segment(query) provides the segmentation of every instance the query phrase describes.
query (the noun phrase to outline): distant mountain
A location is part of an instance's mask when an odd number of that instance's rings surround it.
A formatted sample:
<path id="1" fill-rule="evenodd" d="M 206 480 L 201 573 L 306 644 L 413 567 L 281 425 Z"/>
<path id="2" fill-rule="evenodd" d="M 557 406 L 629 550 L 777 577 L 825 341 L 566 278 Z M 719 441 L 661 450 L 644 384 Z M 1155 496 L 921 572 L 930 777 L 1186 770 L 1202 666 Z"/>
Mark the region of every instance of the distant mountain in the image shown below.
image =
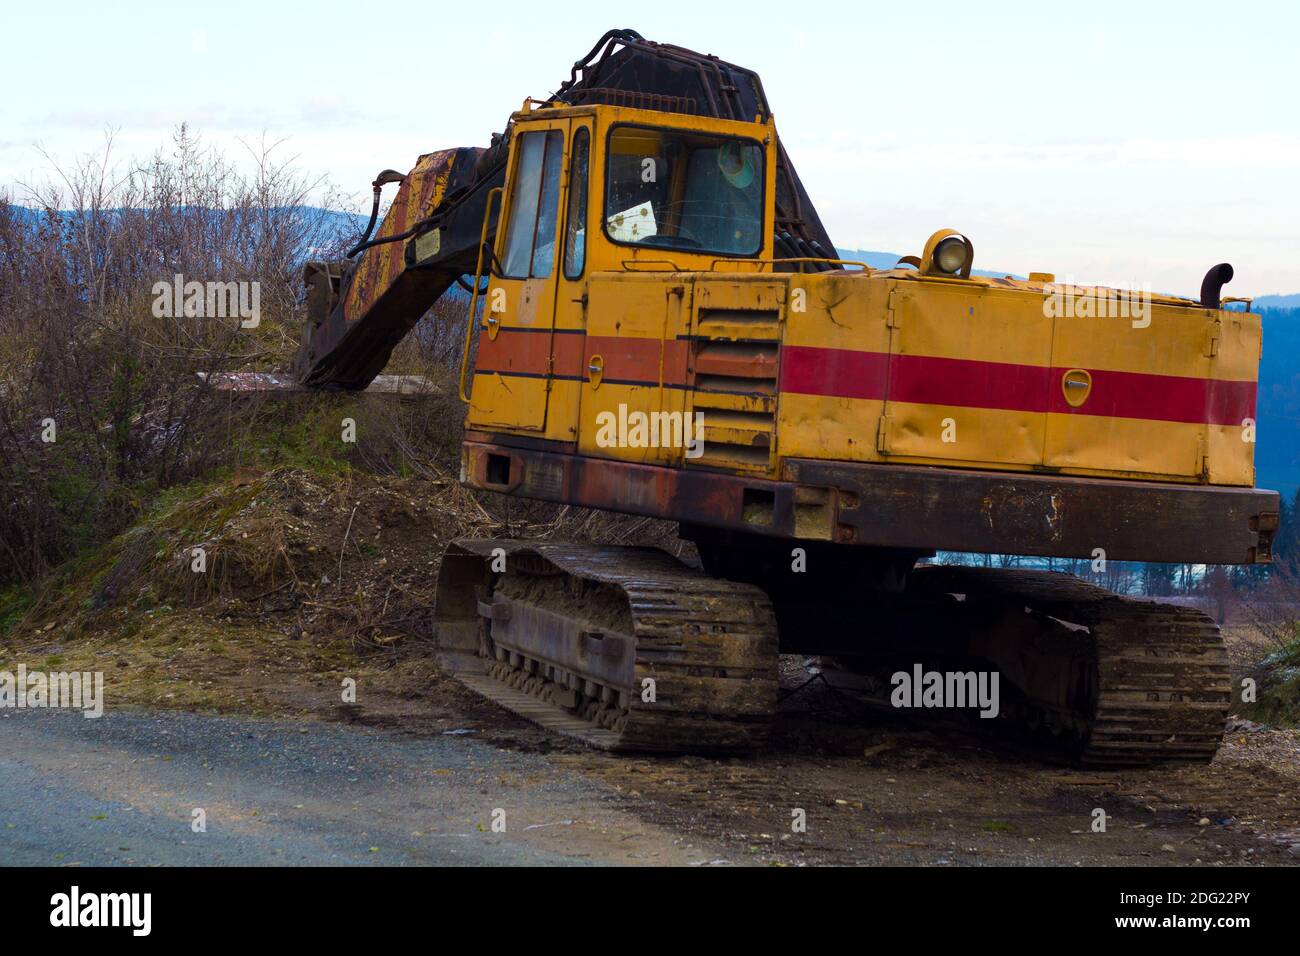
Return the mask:
<path id="1" fill-rule="evenodd" d="M 837 248 L 837 253 L 840 258 L 847 260 L 865 262 L 867 266 L 873 269 L 891 269 L 896 265 L 900 257 L 898 254 L 883 252 Z"/>
<path id="2" fill-rule="evenodd" d="M 840 258 L 848 260 L 864 262 L 872 269 L 890 269 L 895 267 L 901 257 L 897 254 L 891 253 L 860 250 L 841 249 L 837 248 L 837 252 Z M 987 277 L 998 278 L 1014 274 L 1008 272 L 973 269 L 971 274 Z"/>
<path id="3" fill-rule="evenodd" d="M 326 237 L 332 238 L 336 237 L 347 238 L 359 235 L 368 221 L 368 215 L 329 210 L 311 206 L 295 206 L 291 209 L 309 220 L 318 217 Z M 40 224 L 46 217 L 45 210 L 15 204 L 11 204 L 9 208 L 20 223 L 30 228 Z M 59 220 L 65 222 L 72 220 L 77 214 L 71 210 L 59 210 L 56 214 Z M 107 215 L 112 216 L 122 211 L 118 209 L 110 209 L 105 211 Z M 284 207 L 275 211 L 282 211 L 291 207 Z"/>
<path id="4" fill-rule="evenodd" d="M 1300 309 L 1300 293 L 1286 295 L 1274 294 L 1259 296 L 1254 299 L 1254 306 L 1256 310 L 1293 310 Z"/>
<path id="5" fill-rule="evenodd" d="M 1260 308 L 1256 299 L 1258 309 L 1263 317 L 1263 353 L 1260 365 L 1256 416 L 1258 424 L 1256 454 L 1257 485 L 1281 492 L 1289 501 L 1300 487 L 1300 350 L 1300 309 Z M 1276 296 L 1271 299 L 1300 299 L 1300 296 Z"/>

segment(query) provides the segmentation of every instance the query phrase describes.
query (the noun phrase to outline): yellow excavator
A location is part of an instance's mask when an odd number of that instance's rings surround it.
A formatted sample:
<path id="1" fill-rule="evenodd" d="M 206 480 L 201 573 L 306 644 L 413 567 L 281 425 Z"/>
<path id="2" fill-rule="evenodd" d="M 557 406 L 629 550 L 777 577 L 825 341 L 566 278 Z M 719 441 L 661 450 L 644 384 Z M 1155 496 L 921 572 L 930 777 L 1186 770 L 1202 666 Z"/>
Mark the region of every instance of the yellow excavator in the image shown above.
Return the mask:
<path id="1" fill-rule="evenodd" d="M 458 284 L 469 314 L 459 388 L 467 407 L 460 479 L 471 488 L 678 522 L 703 566 L 690 566 L 657 549 L 510 540 L 456 541 L 443 557 L 434 612 L 442 664 L 468 687 L 550 729 L 611 751 L 742 752 L 762 747 L 777 710 L 779 653 L 824 655 L 861 674 L 998 675 L 998 724 L 1073 762 L 1111 766 L 1214 757 L 1233 695 L 1219 627 L 1200 610 L 1125 597 L 1049 570 L 928 565 L 924 560 L 944 551 L 1213 565 L 1269 563 L 1279 496 L 1253 487 L 1254 408 L 1261 339 L 1260 316 L 1222 297 L 1231 266 L 1211 267 L 1196 299 L 1058 285 L 1050 274 L 996 278 L 975 273 L 972 239 L 943 228 L 888 270 L 840 260 L 781 142 L 759 78 L 753 71 L 619 29 L 605 35 L 550 98 L 527 101 L 489 146 L 428 153 L 407 173 L 381 172 L 366 234 L 344 260 L 307 265 L 309 316 L 295 377 L 306 388 L 361 390 L 434 301 Z M 400 186 L 377 231 L 381 189 Z"/>

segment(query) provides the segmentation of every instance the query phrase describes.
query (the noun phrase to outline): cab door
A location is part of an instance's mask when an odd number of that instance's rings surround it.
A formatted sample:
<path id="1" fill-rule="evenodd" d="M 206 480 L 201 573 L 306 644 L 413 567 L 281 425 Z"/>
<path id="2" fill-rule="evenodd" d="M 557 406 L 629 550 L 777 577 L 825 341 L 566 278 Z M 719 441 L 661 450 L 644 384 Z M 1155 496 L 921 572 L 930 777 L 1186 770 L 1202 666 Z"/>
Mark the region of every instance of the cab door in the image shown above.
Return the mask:
<path id="1" fill-rule="evenodd" d="M 569 119 L 530 121 L 517 127 L 507 171 L 507 189 L 496 251 L 499 270 L 494 269 L 485 297 L 468 421 L 473 425 L 537 431 L 545 430 L 551 374 L 555 311 L 560 261 L 561 196 L 563 174 L 568 165 Z"/>
<path id="2" fill-rule="evenodd" d="M 563 181 L 562 255 L 558 264 L 550 387 L 544 438 L 572 443 L 577 438 L 580 398 L 585 372 L 584 347 L 589 299 L 588 292 L 587 250 L 589 237 L 588 221 L 599 222 L 590 208 L 602 198 L 592 189 L 593 125 L 590 118 L 577 116 L 572 119 L 566 176 Z"/>

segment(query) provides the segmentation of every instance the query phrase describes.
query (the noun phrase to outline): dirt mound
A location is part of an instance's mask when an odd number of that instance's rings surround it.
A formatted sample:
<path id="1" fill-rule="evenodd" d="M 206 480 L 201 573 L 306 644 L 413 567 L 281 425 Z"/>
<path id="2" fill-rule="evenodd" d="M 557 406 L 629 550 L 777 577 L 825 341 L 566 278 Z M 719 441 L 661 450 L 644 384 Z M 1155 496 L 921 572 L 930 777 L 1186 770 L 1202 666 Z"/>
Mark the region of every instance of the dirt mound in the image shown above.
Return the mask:
<path id="1" fill-rule="evenodd" d="M 298 637 L 323 632 L 363 644 L 384 645 L 405 635 L 426 636 L 439 557 L 446 543 L 455 537 L 494 533 L 499 523 L 457 483 L 379 477 L 359 472 L 330 477 L 287 468 L 262 473 L 242 471 L 227 479 L 186 493 L 160 508 L 145 522 L 109 544 L 29 616 L 41 627 L 52 621 L 81 634 L 117 629 L 133 616 L 183 608 L 201 610 L 231 621 L 255 621 Z"/>
<path id="2" fill-rule="evenodd" d="M 242 712 L 335 714 L 340 678 L 369 679 L 408 712 L 433 713 L 459 694 L 440 681 L 429 653 L 437 571 L 445 545 L 457 537 L 490 536 L 549 538 L 679 546 L 670 524 L 472 493 L 448 477 L 387 477 L 346 467 L 336 472 L 284 467 L 265 470 L 242 469 L 220 479 L 170 491 L 137 526 L 63 567 L 19 608 L 0 636 L 0 663 L 106 671 L 111 703 L 160 705 Z M 365 711 L 372 717 L 380 706 L 372 692 Z"/>
<path id="3" fill-rule="evenodd" d="M 139 525 L 62 569 L 0 641 L 0 662 L 105 672 L 110 704 L 149 704 L 246 712 L 333 713 L 339 706 L 339 681 L 346 676 L 406 699 L 431 688 L 438 682 L 427 651 L 438 562 L 446 542 L 456 537 L 498 533 L 500 522 L 455 481 L 380 477 L 357 471 L 329 475 L 285 467 L 263 472 L 243 470 L 214 483 L 196 484 L 169 494 Z M 379 695 L 370 693 L 368 711 L 379 705 Z"/>

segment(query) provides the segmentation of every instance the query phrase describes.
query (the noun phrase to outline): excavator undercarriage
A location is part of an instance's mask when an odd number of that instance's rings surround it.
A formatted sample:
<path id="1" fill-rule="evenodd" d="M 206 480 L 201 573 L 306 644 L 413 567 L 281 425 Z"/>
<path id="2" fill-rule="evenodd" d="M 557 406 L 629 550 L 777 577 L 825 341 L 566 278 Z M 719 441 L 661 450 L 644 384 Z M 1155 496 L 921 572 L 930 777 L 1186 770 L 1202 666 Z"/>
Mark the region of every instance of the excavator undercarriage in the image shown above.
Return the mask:
<path id="1" fill-rule="evenodd" d="M 442 665 L 469 687 L 522 717 L 595 747 L 611 751 L 741 753 L 762 749 L 777 713 L 779 653 L 822 653 L 866 681 L 863 686 L 883 703 L 896 673 L 972 675 L 997 673 L 1001 681 L 995 735 L 1051 759 L 1107 767 L 1212 759 L 1221 741 L 1231 699 L 1226 655 L 1217 625 L 1199 610 L 1118 596 L 1068 575 L 1041 571 L 934 566 L 917 568 L 902 591 L 865 589 L 897 580 L 907 554 L 869 555 L 868 560 L 884 577 L 860 576 L 857 593 L 837 603 L 814 605 L 778 585 L 771 589 L 689 567 L 657 549 L 493 540 L 456 542 L 443 558 L 436 610 Z M 712 551 L 710 563 L 733 558 L 732 573 L 755 578 L 743 556 Z"/>
<path id="2" fill-rule="evenodd" d="M 673 752 L 743 752 L 762 748 L 775 715 L 777 699 L 777 629 L 771 606 L 761 589 L 691 569 L 659 549 L 494 540 L 455 542 L 444 555 L 435 610 L 442 664 L 464 683 L 498 703 L 546 727 L 604 750 Z"/>

